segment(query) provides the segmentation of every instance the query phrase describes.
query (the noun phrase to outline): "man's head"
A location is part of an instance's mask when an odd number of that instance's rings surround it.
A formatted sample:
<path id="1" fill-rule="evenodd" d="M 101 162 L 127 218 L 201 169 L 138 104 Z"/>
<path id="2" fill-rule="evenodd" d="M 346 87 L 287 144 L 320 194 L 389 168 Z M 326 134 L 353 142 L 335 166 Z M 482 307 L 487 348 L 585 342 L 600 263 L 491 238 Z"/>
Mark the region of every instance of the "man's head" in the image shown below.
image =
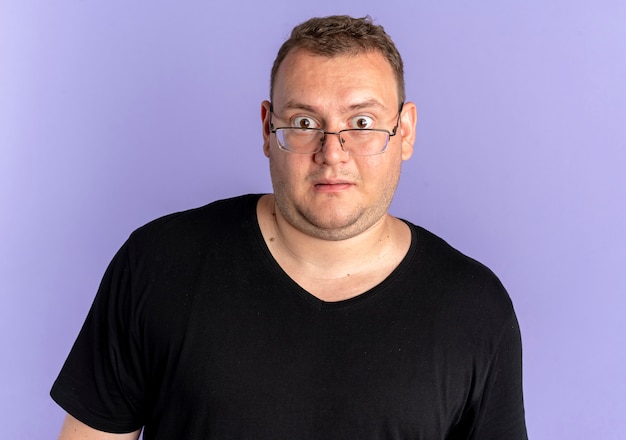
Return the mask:
<path id="1" fill-rule="evenodd" d="M 329 16 L 320 18 L 312 18 L 294 28 L 288 40 L 283 44 L 279 50 L 271 71 L 270 100 L 273 96 L 276 77 L 279 67 L 289 52 L 299 49 L 304 50 L 312 54 L 327 57 L 334 57 L 342 55 L 355 55 L 368 52 L 378 52 L 388 61 L 394 72 L 397 84 L 399 104 L 405 101 L 404 69 L 402 59 L 395 45 L 382 26 L 374 24 L 369 16 L 362 18 L 355 18 L 348 16 Z"/>
<path id="2" fill-rule="evenodd" d="M 413 103 L 404 101 L 401 60 L 393 44 L 381 27 L 373 25 L 369 19 L 355 19 L 348 17 L 330 17 L 310 20 L 295 28 L 290 39 L 282 46 L 274 66 L 272 82 L 272 101 L 263 101 L 261 108 L 264 144 L 263 149 L 269 161 L 277 215 L 296 229 L 310 236 L 327 240 L 347 240 L 384 223 L 399 180 L 402 162 L 411 157 L 415 137 L 416 109 Z"/>

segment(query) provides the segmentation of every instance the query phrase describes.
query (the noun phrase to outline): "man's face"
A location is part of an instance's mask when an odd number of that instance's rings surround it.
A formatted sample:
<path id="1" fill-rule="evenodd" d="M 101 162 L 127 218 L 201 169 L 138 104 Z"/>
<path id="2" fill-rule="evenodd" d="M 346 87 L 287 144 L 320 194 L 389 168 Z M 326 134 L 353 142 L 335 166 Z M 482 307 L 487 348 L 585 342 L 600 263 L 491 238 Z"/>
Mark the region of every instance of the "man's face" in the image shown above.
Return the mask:
<path id="1" fill-rule="evenodd" d="M 297 154 L 279 150 L 275 135 L 269 131 L 270 116 L 275 127 L 296 126 L 301 127 L 303 123 L 309 126 L 335 132 L 343 129 L 368 127 L 392 131 L 398 120 L 399 103 L 395 76 L 387 60 L 377 52 L 339 56 L 331 58 L 318 56 L 302 50 L 297 50 L 289 53 L 280 66 L 275 80 L 272 117 L 269 111 L 269 101 L 262 104 L 262 118 L 264 126 L 264 151 L 270 161 L 270 170 L 276 203 L 281 215 L 293 226 L 308 235 L 328 240 L 341 240 L 355 236 L 367 230 L 385 218 L 399 179 L 402 161 L 411 157 L 416 118 L 415 105 L 407 102 L 403 109 L 397 134 L 391 137 L 385 153 L 371 156 L 353 156 L 343 150 L 337 135 L 327 135 L 322 150 L 315 154 Z"/>

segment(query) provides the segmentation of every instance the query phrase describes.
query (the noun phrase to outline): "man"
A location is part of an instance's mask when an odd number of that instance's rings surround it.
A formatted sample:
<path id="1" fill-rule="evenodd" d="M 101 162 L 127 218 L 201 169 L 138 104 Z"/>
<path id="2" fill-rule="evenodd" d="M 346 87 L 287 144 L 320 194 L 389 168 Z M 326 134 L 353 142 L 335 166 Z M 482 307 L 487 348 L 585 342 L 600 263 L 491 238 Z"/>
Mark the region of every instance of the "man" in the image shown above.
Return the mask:
<path id="1" fill-rule="evenodd" d="M 369 20 L 338 16 L 312 19 L 296 27 L 279 52 L 272 71 L 270 101 L 262 102 L 261 113 L 265 154 L 269 159 L 274 194 L 243 196 L 159 219 L 134 232 L 109 265 L 84 327 L 52 390 L 52 397 L 69 413 L 60 438 L 135 439 L 144 428 L 144 439 L 508 439 L 526 439 L 521 386 L 521 346 L 516 318 L 508 295 L 492 273 L 425 230 L 389 215 L 388 210 L 398 182 L 402 162 L 412 155 L 416 121 L 416 105 L 405 101 L 402 60 L 388 34 Z"/>

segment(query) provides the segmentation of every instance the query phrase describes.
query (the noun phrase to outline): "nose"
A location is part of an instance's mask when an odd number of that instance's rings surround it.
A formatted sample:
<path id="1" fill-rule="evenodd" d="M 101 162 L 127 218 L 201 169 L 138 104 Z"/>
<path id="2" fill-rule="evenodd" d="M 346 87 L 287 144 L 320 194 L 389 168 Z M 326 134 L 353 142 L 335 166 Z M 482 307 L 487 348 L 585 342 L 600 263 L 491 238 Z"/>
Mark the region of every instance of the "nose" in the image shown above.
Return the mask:
<path id="1" fill-rule="evenodd" d="M 341 132 L 324 132 L 324 135 L 322 139 L 322 148 L 315 156 L 316 162 L 321 163 L 339 163 L 348 159 L 349 154 L 344 147 L 344 141 L 341 137 Z"/>

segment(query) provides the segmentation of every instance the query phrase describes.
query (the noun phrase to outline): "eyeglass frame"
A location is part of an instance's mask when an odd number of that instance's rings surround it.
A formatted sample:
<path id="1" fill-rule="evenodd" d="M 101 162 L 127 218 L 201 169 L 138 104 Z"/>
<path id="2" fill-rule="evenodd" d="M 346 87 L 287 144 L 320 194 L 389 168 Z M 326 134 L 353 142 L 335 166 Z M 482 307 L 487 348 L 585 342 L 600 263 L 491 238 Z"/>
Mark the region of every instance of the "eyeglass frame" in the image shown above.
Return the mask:
<path id="1" fill-rule="evenodd" d="M 345 152 L 353 156 L 372 156 L 382 154 L 386 151 L 391 137 L 396 136 L 400 121 L 404 104 L 402 102 L 399 108 L 395 127 L 390 131 L 385 129 L 369 128 L 360 129 L 356 128 L 343 129 L 336 132 L 327 131 L 320 128 L 283 127 L 274 127 L 272 120 L 272 116 L 274 115 L 273 107 L 273 103 L 270 102 L 269 108 L 270 114 L 270 133 L 276 134 L 278 130 L 284 130 L 288 129 L 295 130 L 309 130 L 318 132 L 322 134 L 320 145 L 315 151 L 311 152 L 302 153 L 290 150 L 281 144 L 277 138 L 277 144 L 280 150 L 295 154 L 316 154 L 322 150 L 326 139 L 326 135 L 337 135 L 343 152 Z M 368 154 L 358 154 L 345 149 L 344 145 L 345 141 L 341 137 L 341 133 L 348 132 L 355 132 L 357 131 L 380 132 L 387 134 L 387 139 L 380 152 Z"/>

